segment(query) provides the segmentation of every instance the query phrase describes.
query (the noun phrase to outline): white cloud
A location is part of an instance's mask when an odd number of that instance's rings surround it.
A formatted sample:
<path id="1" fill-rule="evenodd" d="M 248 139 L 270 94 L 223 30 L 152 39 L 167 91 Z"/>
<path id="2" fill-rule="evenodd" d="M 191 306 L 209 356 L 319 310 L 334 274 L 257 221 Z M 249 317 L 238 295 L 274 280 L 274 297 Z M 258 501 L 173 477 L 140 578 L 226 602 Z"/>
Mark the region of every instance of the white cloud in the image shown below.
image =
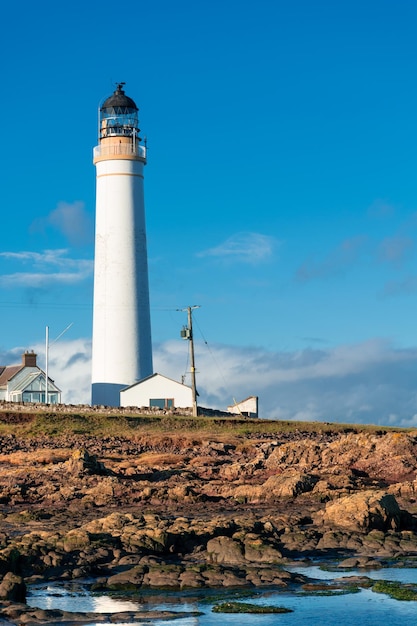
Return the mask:
<path id="1" fill-rule="evenodd" d="M 38 265 L 58 265 L 69 262 L 65 255 L 69 254 L 67 249 L 57 249 L 53 250 L 44 250 L 43 252 L 25 251 L 14 252 L 10 251 L 0 252 L 0 257 L 12 260 L 31 263 Z"/>
<path id="2" fill-rule="evenodd" d="M 417 347 L 400 350 L 387 341 L 375 339 L 357 345 L 344 345 L 324 350 L 307 349 L 293 352 L 271 352 L 261 348 L 218 345 L 207 347 L 196 344 L 197 385 L 200 406 L 224 409 L 235 400 L 240 400 L 250 395 L 259 395 L 260 417 L 288 420 L 312 420 L 349 423 L 369 423 L 417 428 L 417 394 L 415 373 L 417 369 Z M 90 402 L 91 369 L 91 342 L 85 339 L 69 340 L 62 339 L 51 347 L 49 364 L 50 375 L 62 390 L 64 402 L 74 404 Z M 188 368 L 188 342 L 170 341 L 154 347 L 154 370 L 179 381 Z M 17 349 L 0 355 L 0 364 L 19 363 L 23 349 Z M 44 364 L 44 345 L 32 346 L 39 355 L 38 362 L 42 368 Z M 186 384 L 191 384 L 187 375 Z"/>
<path id="3" fill-rule="evenodd" d="M 61 339 L 54 344 L 54 337 L 51 337 L 48 359 L 48 373 L 50 377 L 62 391 L 62 402 L 69 404 L 89 404 L 91 399 L 91 340 L 82 338 L 71 340 Z M 19 347 L 7 352 L 0 352 L 0 365 L 21 363 L 21 356 L 26 348 Z M 38 356 L 37 361 L 40 368 L 45 369 L 45 343 L 30 346 Z"/>
<path id="4" fill-rule="evenodd" d="M 417 348 L 399 350 L 384 340 L 372 340 L 361 344 L 341 346 L 326 350 L 307 349 L 294 352 L 270 352 L 260 348 L 217 346 L 209 352 L 200 347 L 196 349 L 197 381 L 201 405 L 224 408 L 235 399 L 239 400 L 250 395 L 259 395 L 260 417 L 297 420 L 315 420 L 382 424 L 393 423 L 417 426 L 417 394 L 415 388 L 415 372 L 417 368 Z M 155 369 L 179 380 L 187 361 L 186 348 L 178 342 L 170 342 L 157 347 L 155 358 Z"/>
<path id="5" fill-rule="evenodd" d="M 30 265 L 32 271 L 28 272 L 16 272 L 0 275 L 0 286 L 9 288 L 26 286 L 38 288 L 41 287 L 46 287 L 57 284 L 74 284 L 82 281 L 92 275 L 93 269 L 93 261 L 86 259 L 76 259 L 68 257 L 68 249 L 57 249 L 55 250 L 46 250 L 42 252 L 27 251 L 13 252 L 0 252 L 0 257 L 10 261 L 24 265 Z M 50 272 L 51 266 L 64 271 Z"/>
<path id="6" fill-rule="evenodd" d="M 202 257 L 214 257 L 225 260 L 239 262 L 254 264 L 268 260 L 272 257 L 274 249 L 278 242 L 274 237 L 258 233 L 240 232 L 230 237 L 225 241 L 217 246 L 200 252 L 197 256 Z"/>
<path id="7" fill-rule="evenodd" d="M 46 287 L 50 287 L 57 284 L 63 285 L 76 284 L 88 276 L 92 272 L 69 273 L 50 273 L 46 274 L 28 273 L 18 273 L 0 276 L 0 286 L 7 288 L 20 287 L 29 287 L 33 288 Z"/>

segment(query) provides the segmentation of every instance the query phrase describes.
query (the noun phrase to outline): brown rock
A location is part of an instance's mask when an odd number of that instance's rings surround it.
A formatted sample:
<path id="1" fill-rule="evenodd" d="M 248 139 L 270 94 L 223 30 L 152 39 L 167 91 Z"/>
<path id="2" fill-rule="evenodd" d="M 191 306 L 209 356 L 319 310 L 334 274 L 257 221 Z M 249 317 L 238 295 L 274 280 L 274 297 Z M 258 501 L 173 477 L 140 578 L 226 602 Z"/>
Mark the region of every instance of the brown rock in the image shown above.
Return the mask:
<path id="1" fill-rule="evenodd" d="M 90 543 L 90 536 L 85 530 L 81 529 L 73 529 L 66 534 L 63 539 L 63 547 L 64 551 L 68 553 L 86 548 Z"/>
<path id="2" fill-rule="evenodd" d="M 145 573 L 143 580 L 143 585 L 151 587 L 171 587 L 176 588 L 180 587 L 180 577 L 183 571 L 182 566 L 172 565 L 164 565 L 160 566 L 151 566 L 148 572 Z"/>
<path id="3" fill-rule="evenodd" d="M 291 469 L 282 474 L 272 476 L 263 484 L 263 490 L 265 494 L 270 494 L 277 497 L 295 497 L 303 493 L 311 491 L 318 480 L 317 477 Z"/>
<path id="4" fill-rule="evenodd" d="M 75 451 L 72 456 L 67 462 L 67 468 L 69 473 L 76 475 L 90 474 L 105 475 L 109 473 L 103 463 L 99 462 L 95 456 L 89 454 L 84 448 L 76 450 Z"/>
<path id="5" fill-rule="evenodd" d="M 0 599 L 4 600 L 8 600 L 16 602 L 25 602 L 26 596 L 26 587 L 21 577 L 16 575 L 11 572 L 7 572 L 4 577 L 0 584 Z"/>
<path id="6" fill-rule="evenodd" d="M 353 531 L 369 531 L 375 529 L 384 531 L 391 530 L 400 530 L 401 518 L 401 511 L 394 496 L 381 491 L 363 491 L 340 499 L 332 502 L 327 503 L 325 510 L 316 514 L 315 518 L 317 522 L 321 521 L 326 525 L 330 525 Z"/>
<path id="7" fill-rule="evenodd" d="M 213 563 L 222 564 L 220 563 L 235 564 L 242 564 L 245 560 L 243 547 L 240 541 L 234 540 L 226 536 L 220 536 L 209 540 L 207 544 L 208 560 Z"/>
<path id="8" fill-rule="evenodd" d="M 274 547 L 264 542 L 260 536 L 248 532 L 244 539 L 244 553 L 246 561 L 250 562 L 267 563 L 277 563 L 282 559 L 282 555 L 280 551 Z"/>
<path id="9" fill-rule="evenodd" d="M 143 565 L 138 565 L 130 569 L 116 574 L 110 577 L 107 581 L 107 585 L 109 588 L 116 589 L 125 588 L 131 586 L 136 587 L 140 587 L 143 582 L 145 573 L 148 571 L 148 568 Z"/>

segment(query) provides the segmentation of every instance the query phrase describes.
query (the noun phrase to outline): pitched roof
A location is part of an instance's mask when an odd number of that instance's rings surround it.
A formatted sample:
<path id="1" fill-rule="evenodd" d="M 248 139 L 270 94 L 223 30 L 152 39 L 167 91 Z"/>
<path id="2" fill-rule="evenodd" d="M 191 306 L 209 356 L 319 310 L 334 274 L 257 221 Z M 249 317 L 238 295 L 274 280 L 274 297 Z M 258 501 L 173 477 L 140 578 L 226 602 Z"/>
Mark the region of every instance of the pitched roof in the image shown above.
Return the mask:
<path id="1" fill-rule="evenodd" d="M 139 385 L 155 377 L 165 378 L 163 379 L 170 381 L 187 388 L 191 389 L 191 387 L 173 379 L 163 375 L 156 372 L 152 374 L 126 387 L 120 390 L 121 392 Z"/>
<path id="2" fill-rule="evenodd" d="M 3 366 L 1 370 L 0 371 L 0 386 L 5 386 L 9 380 L 23 368 L 22 364 L 15 366 Z"/>

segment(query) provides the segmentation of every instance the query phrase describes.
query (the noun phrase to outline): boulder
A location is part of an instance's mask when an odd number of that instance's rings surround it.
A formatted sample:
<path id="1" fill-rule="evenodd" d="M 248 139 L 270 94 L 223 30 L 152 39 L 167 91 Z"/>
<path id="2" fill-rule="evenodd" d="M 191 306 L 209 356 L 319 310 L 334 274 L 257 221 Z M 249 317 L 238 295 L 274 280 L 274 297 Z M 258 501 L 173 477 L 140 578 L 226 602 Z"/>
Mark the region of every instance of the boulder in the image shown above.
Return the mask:
<path id="1" fill-rule="evenodd" d="M 143 585 L 151 587 L 178 588 L 181 586 L 180 581 L 180 577 L 184 570 L 184 568 L 178 565 L 172 565 L 165 564 L 161 565 L 148 567 L 150 568 L 145 574 L 143 580 Z"/>
<path id="2" fill-rule="evenodd" d="M 315 476 L 298 471 L 290 468 L 281 474 L 277 474 L 269 477 L 264 483 L 260 485 L 246 484 L 240 485 L 233 489 L 227 488 L 237 501 L 250 502 L 256 503 L 271 500 L 278 498 L 292 498 L 308 492 L 312 491 L 318 480 Z"/>
<path id="3" fill-rule="evenodd" d="M 263 491 L 267 494 L 277 497 L 295 497 L 301 494 L 311 491 L 314 487 L 318 480 L 315 476 L 294 470 L 289 470 L 284 473 L 272 476 L 266 480 L 263 486 Z"/>
<path id="4" fill-rule="evenodd" d="M 148 568 L 142 565 L 138 565 L 130 569 L 116 574 L 108 578 L 107 583 L 108 588 L 115 589 L 123 589 L 140 587 L 142 585 L 145 573 L 148 571 Z"/>
<path id="5" fill-rule="evenodd" d="M 326 525 L 334 526 L 351 531 L 359 531 L 368 532 L 374 529 L 384 531 L 401 529 L 401 511 L 394 496 L 381 491 L 363 491 L 326 504 L 325 510 L 316 514 L 315 519 L 316 522 L 321 522 Z"/>
<path id="6" fill-rule="evenodd" d="M 244 539 L 244 553 L 246 561 L 256 563 L 276 563 L 281 561 L 282 557 L 281 552 L 274 547 L 263 541 L 262 538 L 257 535 L 249 532 Z"/>
<path id="7" fill-rule="evenodd" d="M 207 544 L 208 560 L 213 563 L 222 564 L 238 565 L 243 563 L 245 560 L 243 547 L 240 541 L 233 540 L 232 538 L 225 536 L 220 536 L 209 540 Z"/>
<path id="8" fill-rule="evenodd" d="M 74 529 L 65 534 L 62 541 L 62 545 L 63 549 L 66 553 L 70 553 L 74 551 L 79 551 L 84 549 L 90 545 L 90 536 L 84 529 L 78 528 L 79 529 Z M 60 545 L 58 542 L 58 546 Z"/>
<path id="9" fill-rule="evenodd" d="M 204 578 L 201 573 L 197 568 L 189 568 L 184 571 L 180 574 L 179 581 L 181 588 L 197 588 L 204 587 L 206 583 Z"/>
<path id="10" fill-rule="evenodd" d="M 67 462 L 67 468 L 69 473 L 78 476 L 86 474 L 97 475 L 108 475 L 110 472 L 105 467 L 103 463 L 99 462 L 95 456 L 88 453 L 85 449 L 81 448 L 74 451 L 71 458 Z"/>
<path id="11" fill-rule="evenodd" d="M 7 572 L 4 577 L 0 584 L 0 599 L 5 600 L 16 602 L 20 602 L 24 603 L 26 599 L 26 586 L 21 577 L 11 572 Z"/>

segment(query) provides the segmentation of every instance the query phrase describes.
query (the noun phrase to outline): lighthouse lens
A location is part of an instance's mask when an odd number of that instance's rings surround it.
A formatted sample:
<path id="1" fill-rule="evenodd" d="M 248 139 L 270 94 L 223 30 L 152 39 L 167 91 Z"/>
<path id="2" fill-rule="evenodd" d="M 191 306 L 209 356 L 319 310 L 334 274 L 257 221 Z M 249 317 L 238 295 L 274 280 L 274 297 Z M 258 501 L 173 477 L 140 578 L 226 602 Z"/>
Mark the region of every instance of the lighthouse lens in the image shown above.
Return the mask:
<path id="1" fill-rule="evenodd" d="M 101 125 L 101 137 L 112 136 L 126 136 L 130 137 L 138 134 L 138 120 L 137 109 L 125 107 L 107 107 L 101 110 Z"/>

